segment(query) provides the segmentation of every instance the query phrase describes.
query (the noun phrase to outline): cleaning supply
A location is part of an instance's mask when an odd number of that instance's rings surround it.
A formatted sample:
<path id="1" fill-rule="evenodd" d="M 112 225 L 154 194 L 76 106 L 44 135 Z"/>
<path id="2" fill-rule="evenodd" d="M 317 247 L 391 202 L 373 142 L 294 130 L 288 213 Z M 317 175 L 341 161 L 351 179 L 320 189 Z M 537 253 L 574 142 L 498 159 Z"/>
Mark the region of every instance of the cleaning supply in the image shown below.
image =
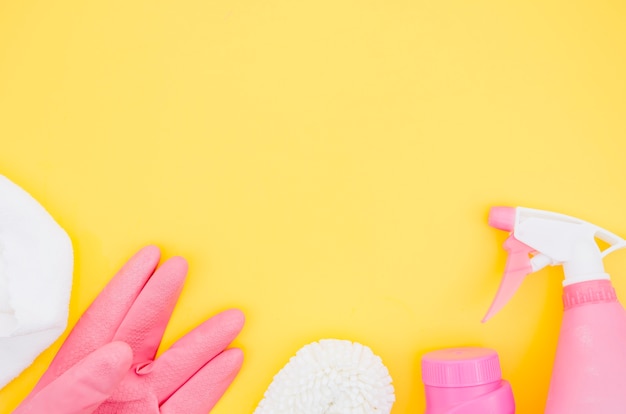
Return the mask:
<path id="1" fill-rule="evenodd" d="M 155 358 L 164 332 L 185 280 L 187 269 L 187 262 L 181 257 L 171 258 L 158 267 L 160 252 L 156 246 L 147 246 L 131 258 L 98 296 L 78 321 L 52 362 L 33 390 L 13 414 L 91 414 L 128 413 L 161 414 L 173 413 L 202 414 L 209 412 L 221 397 L 236 376 L 242 364 L 242 351 L 235 348 L 226 349 L 242 329 L 244 321 L 243 313 L 235 309 L 226 310 L 205 321 Z"/>
<path id="2" fill-rule="evenodd" d="M 111 396 L 127 374 L 132 362 L 132 352 L 128 344 L 119 341 L 106 344 L 96 350 L 74 365 L 24 403 L 13 413 L 24 414 L 36 414 L 40 413 L 55 414 L 92 414 L 102 402 Z"/>
<path id="3" fill-rule="evenodd" d="M 426 414 L 515 414 L 515 403 L 510 383 L 502 379 L 500 363 L 497 352 L 489 348 L 473 347 L 460 347 L 437 350 L 424 354 L 421 359 L 422 377 L 425 386 L 426 400 Z"/>
<path id="4" fill-rule="evenodd" d="M 29 366 L 38 355 L 52 344 L 64 331 L 67 325 L 73 269 L 73 253 L 72 244 L 67 234 L 43 207 L 28 193 L 5 177 L 0 174 L 0 389 Z"/>
<path id="5" fill-rule="evenodd" d="M 324 339 L 304 346 L 290 360 L 275 376 L 253 414 L 386 414 L 390 413 L 395 397 L 391 378 L 387 369 L 383 364 L 381 358 L 375 355 L 370 348 L 358 343 L 340 339 Z"/>
<path id="6" fill-rule="evenodd" d="M 548 265 L 562 265 L 565 273 L 563 297 L 564 311 L 551 379 L 545 414 L 587 414 L 591 413 L 620 414 L 626 411 L 626 312 L 618 300 L 608 274 L 604 272 L 603 258 L 610 253 L 626 246 L 626 241 L 620 237 L 595 225 L 573 217 L 546 211 L 524 208 L 496 207 L 491 210 L 489 218 L 491 226 L 511 233 L 504 245 L 509 254 L 504 276 L 496 297 L 485 318 L 487 320 L 500 310 L 514 294 L 526 275 L 537 271 Z M 596 240 L 603 241 L 607 248 L 602 251 Z"/>

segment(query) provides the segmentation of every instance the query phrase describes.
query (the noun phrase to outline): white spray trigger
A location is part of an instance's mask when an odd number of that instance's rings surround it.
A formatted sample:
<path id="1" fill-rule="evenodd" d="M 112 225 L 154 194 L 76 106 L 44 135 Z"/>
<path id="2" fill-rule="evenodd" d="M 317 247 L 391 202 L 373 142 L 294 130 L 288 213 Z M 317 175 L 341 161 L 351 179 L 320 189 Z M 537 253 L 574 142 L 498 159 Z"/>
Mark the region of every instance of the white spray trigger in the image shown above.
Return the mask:
<path id="1" fill-rule="evenodd" d="M 512 298 L 526 276 L 539 270 L 548 265 L 562 265 L 565 273 L 564 285 L 593 280 L 610 279 L 604 271 L 602 259 L 612 252 L 626 246 L 626 240 L 607 230 L 582 220 L 562 214 L 528 208 L 495 207 L 490 210 L 489 224 L 494 227 L 511 233 L 504 245 L 509 254 L 503 278 L 497 294 L 483 322 L 492 317 Z M 596 238 L 608 244 L 610 246 L 601 252 L 597 243 Z"/>

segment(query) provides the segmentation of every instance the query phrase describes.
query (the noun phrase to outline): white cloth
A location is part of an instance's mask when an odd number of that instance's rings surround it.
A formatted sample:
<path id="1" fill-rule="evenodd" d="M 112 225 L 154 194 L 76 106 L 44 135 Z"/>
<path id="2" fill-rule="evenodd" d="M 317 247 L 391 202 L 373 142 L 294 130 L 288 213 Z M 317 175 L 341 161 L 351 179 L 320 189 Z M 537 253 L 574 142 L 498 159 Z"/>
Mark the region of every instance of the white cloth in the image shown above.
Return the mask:
<path id="1" fill-rule="evenodd" d="M 54 342 L 64 330 L 67 324 L 73 268 L 73 251 L 71 241 L 67 234 L 41 205 L 26 192 L 0 174 L 0 389 L 6 385 L 32 363 L 37 356 Z"/>

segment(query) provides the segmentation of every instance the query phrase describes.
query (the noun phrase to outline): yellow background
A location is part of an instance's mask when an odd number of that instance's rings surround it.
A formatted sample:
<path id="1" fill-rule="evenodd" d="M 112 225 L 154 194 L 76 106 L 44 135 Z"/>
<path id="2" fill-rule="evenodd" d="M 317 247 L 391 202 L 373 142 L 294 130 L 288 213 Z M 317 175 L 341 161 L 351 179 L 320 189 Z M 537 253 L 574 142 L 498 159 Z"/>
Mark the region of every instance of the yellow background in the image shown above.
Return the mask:
<path id="1" fill-rule="evenodd" d="M 166 346 L 212 313 L 235 306 L 247 313 L 247 325 L 235 344 L 246 352 L 243 370 L 213 413 L 251 413 L 275 374 L 301 346 L 324 337 L 346 338 L 368 345 L 388 366 L 396 389 L 395 413 L 421 413 L 425 407 L 418 360 L 425 351 L 455 345 L 483 345 L 499 350 L 505 377 L 512 382 L 520 414 L 542 412 L 560 320 L 560 269 L 549 269 L 527 279 L 515 299 L 489 324 L 479 323 L 496 291 L 506 256 L 501 246 L 506 235 L 486 225 L 487 210 L 494 204 L 520 205 L 578 216 L 626 236 L 626 7 L 623 1 L 477 1 L 367 0 L 101 1 L 0 1 L 0 172 L 27 190 L 46 207 L 72 237 L 76 258 L 70 324 L 74 323 L 122 263 L 143 244 L 156 243 L 166 257 L 183 254 L 190 262 L 190 276 L 165 337 Z M 9 413 L 32 388 L 62 342 L 61 338 L 16 380 L 0 392 L 0 414 Z M 626 293 L 626 252 L 617 252 L 605 261 L 619 292 Z"/>

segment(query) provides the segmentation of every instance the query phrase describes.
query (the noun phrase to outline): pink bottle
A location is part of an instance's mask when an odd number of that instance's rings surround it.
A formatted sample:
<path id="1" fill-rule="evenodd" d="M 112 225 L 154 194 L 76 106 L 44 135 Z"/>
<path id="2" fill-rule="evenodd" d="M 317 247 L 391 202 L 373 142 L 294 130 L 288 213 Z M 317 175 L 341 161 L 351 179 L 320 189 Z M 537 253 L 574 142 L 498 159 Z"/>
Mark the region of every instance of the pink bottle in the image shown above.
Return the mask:
<path id="1" fill-rule="evenodd" d="M 492 349 L 473 347 L 463 347 L 438 350 L 423 355 L 421 363 L 422 369 L 422 379 L 425 385 L 426 401 L 426 414 L 515 414 L 515 409 L 514 399 L 510 384 L 502 378 L 498 354 Z"/>
<path id="2" fill-rule="evenodd" d="M 497 207 L 490 212 L 490 225 L 512 233 L 504 244 L 509 253 L 505 274 L 496 297 L 484 320 L 488 319 L 500 310 L 514 294 L 526 275 L 535 272 L 548 265 L 563 265 L 565 276 L 563 297 L 564 311 L 552 374 L 545 414 L 626 414 L 626 312 L 618 301 L 609 277 L 605 272 L 602 260 L 607 254 L 626 246 L 626 241 L 611 232 L 579 219 L 555 213 L 532 209 Z M 596 239 L 604 241 L 609 247 L 602 252 L 597 244 Z"/>
<path id="3" fill-rule="evenodd" d="M 563 317 L 545 413 L 589 414 L 587 413 L 618 414 L 626 412 L 626 312 L 617 299 L 611 282 L 607 280 L 595 280 L 565 286 L 563 298 L 565 312 Z"/>

